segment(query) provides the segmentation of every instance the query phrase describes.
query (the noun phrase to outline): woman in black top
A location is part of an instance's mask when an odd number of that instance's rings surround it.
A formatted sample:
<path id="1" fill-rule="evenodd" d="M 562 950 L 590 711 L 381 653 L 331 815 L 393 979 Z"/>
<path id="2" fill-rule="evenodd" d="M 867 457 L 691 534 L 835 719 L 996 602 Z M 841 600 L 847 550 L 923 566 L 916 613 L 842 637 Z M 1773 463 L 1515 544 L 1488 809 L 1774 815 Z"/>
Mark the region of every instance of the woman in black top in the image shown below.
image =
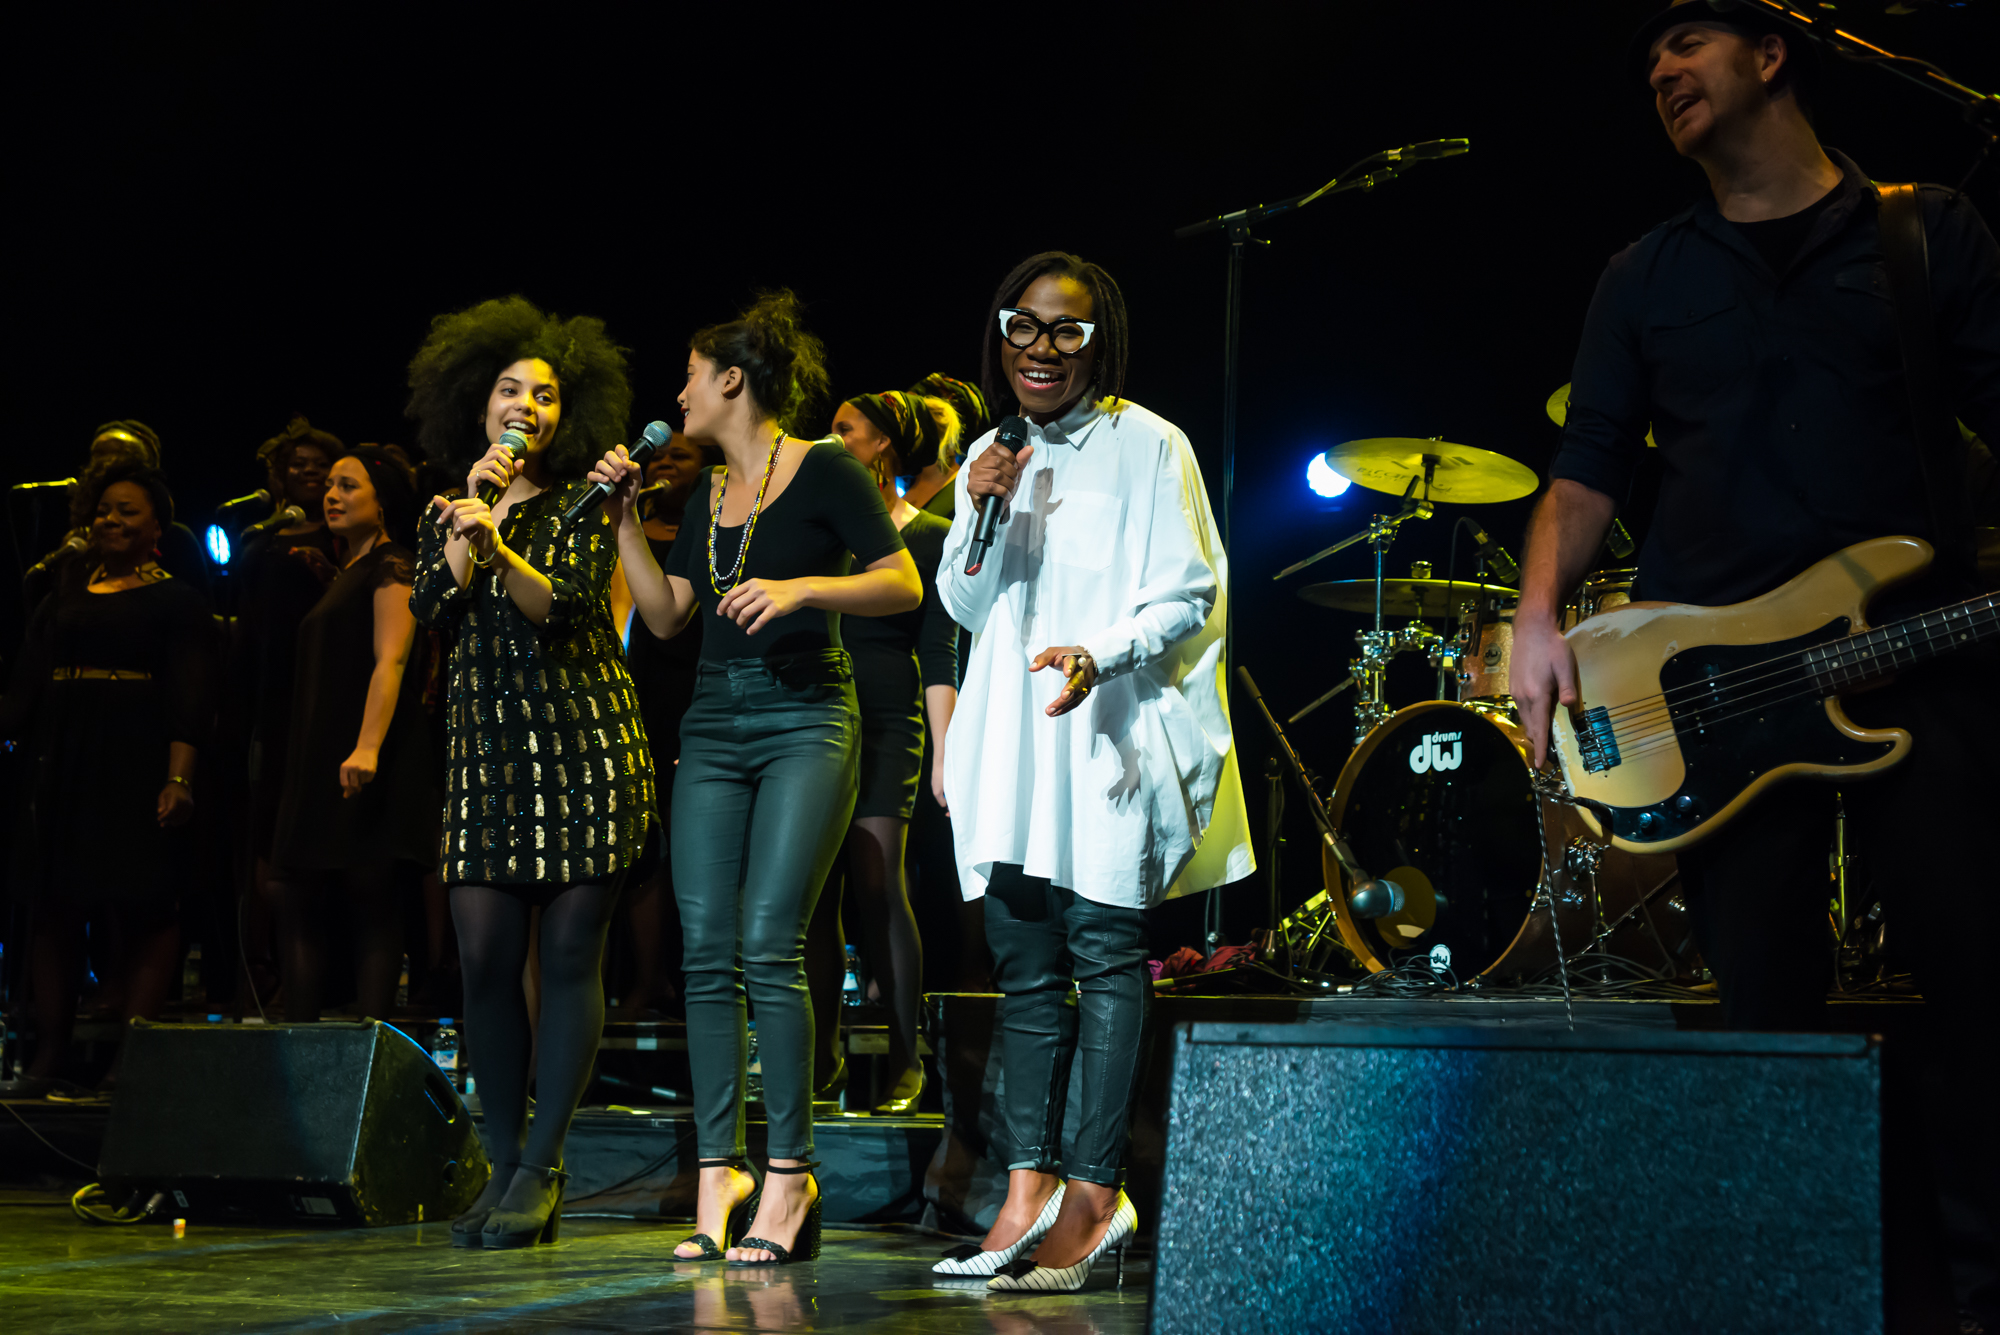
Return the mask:
<path id="1" fill-rule="evenodd" d="M 624 521 L 639 473 L 615 450 L 590 475 L 621 488 L 607 506 L 636 608 L 652 633 L 668 637 L 697 615 L 704 619 L 701 667 L 694 702 L 683 720 L 671 846 L 685 942 L 687 1028 L 701 1169 L 696 1235 L 675 1249 L 681 1259 L 722 1259 L 749 1265 L 813 1258 L 819 1247 L 818 1187 L 811 1179 L 810 1055 L 813 1030 L 801 963 L 806 922 L 846 828 L 854 799 L 858 723 L 849 657 L 841 645 L 840 612 L 869 616 L 907 611 L 921 602 L 921 582 L 865 471 L 837 443 L 792 440 L 780 426 L 825 379 L 819 341 L 799 327 L 796 298 L 783 291 L 763 298 L 738 320 L 696 334 L 681 399 L 688 435 L 718 443 L 728 464 L 694 498 L 707 520 L 684 524 L 662 570 L 638 525 Z M 755 1185 L 744 1172 L 745 983 L 757 1009 L 770 1161 L 752 1236 L 733 1246 L 732 1218 Z"/>
<path id="2" fill-rule="evenodd" d="M 448 887 L 460 944 L 470 1051 L 477 1067 L 496 1174 L 473 1208 L 452 1224 L 455 1246 L 511 1247 L 554 1238 L 562 1200 L 562 1143 L 589 1076 L 604 1021 L 600 963 L 619 888 L 645 847 L 655 808 L 651 758 L 607 598 L 618 553 L 601 510 L 565 525 L 561 512 L 585 491 L 577 476 L 622 434 L 630 402 L 623 355 L 594 318 L 554 319 L 517 297 L 440 318 L 411 366 L 412 412 L 422 419 L 423 445 L 436 458 L 483 447 L 460 499 L 434 498 L 435 522 L 424 523 L 411 608 L 419 621 L 454 633 L 447 685 L 448 740 L 440 879 Z M 541 1006 L 534 1043 L 537 1114 L 531 1131 L 524 1125 L 531 1040 L 522 981 L 533 907 L 540 907 Z M 495 442 L 510 428 L 529 439 L 521 458 Z"/>
<path id="3" fill-rule="evenodd" d="M 31 958 L 37 1043 L 23 1094 L 44 1093 L 69 1045 L 83 970 L 86 920 L 115 921 L 125 1018 L 156 1018 L 180 963 L 176 901 L 193 805 L 193 766 L 214 725 L 214 625 L 204 597 L 160 568 L 155 556 L 162 529 L 172 522 L 172 499 L 159 473 L 129 460 L 96 473 L 91 537 L 78 580 L 48 596 L 36 611 L 0 712 L 0 738 L 27 741 L 33 758 L 33 845 L 28 865 L 34 890 Z"/>
<path id="4" fill-rule="evenodd" d="M 395 901 L 395 863 L 429 867 L 436 862 L 439 795 L 429 729 L 421 708 L 422 669 L 411 661 L 416 626 L 410 609 L 415 556 L 403 540 L 414 528 L 419 508 L 411 479 L 399 461 L 378 446 L 361 446 L 334 464 L 323 512 L 329 530 L 343 542 L 346 565 L 299 627 L 287 768 L 278 813 L 273 857 L 287 1020 L 320 1019 L 324 936 L 321 911 L 330 897 L 343 900 L 354 921 L 357 1005 L 364 1016 L 385 1017 L 394 1003 L 403 954 L 400 905 Z"/>
<path id="5" fill-rule="evenodd" d="M 843 636 L 853 661 L 862 728 L 857 800 L 842 856 L 846 888 L 853 891 L 863 960 L 891 1017 L 889 1063 L 896 1080 L 873 1111 L 894 1114 L 912 1110 L 924 1086 L 916 1048 L 922 977 L 922 947 L 904 873 L 905 845 L 922 775 L 927 717 L 937 756 L 956 701 L 958 628 L 937 600 L 936 571 L 950 523 L 915 507 L 896 484 L 938 472 L 940 462 L 956 460 L 959 420 L 948 403 L 899 391 L 850 398 L 835 414 L 831 432 L 869 472 L 924 581 L 924 601 L 915 611 L 850 623 Z M 822 1097 L 845 1084 L 844 1060 L 837 1053 L 837 1021 L 842 971 L 842 881 L 836 877 L 816 910 L 808 939 L 816 1019 L 822 1031 L 815 1055 L 836 1073 L 817 1085 Z M 932 766 L 931 799 L 942 805 L 942 771 Z"/>
<path id="6" fill-rule="evenodd" d="M 680 722 L 693 698 L 701 645 L 701 624 L 698 618 L 677 636 L 665 639 L 655 636 L 636 615 L 627 629 L 627 659 L 652 755 L 663 825 L 668 821 L 674 768 L 680 752 Z M 653 874 L 624 897 L 623 912 L 629 915 L 630 932 L 623 934 L 630 945 L 634 973 L 614 1019 L 639 1020 L 648 1019 L 654 1003 L 676 996 L 674 985 L 665 975 L 662 957 L 668 939 L 672 886 L 670 857 L 662 857 Z M 639 505 L 648 546 L 657 560 L 664 561 L 681 526 L 689 499 L 698 484 L 705 484 L 705 452 L 681 433 L 675 433 L 665 448 L 647 464 Z"/>
<path id="7" fill-rule="evenodd" d="M 905 482 L 904 498 L 915 507 L 949 521 L 954 517 L 956 488 L 952 485 L 961 463 L 960 448 L 980 438 L 993 425 L 986 399 L 979 387 L 940 373 L 932 373 L 910 387 L 907 393 L 917 397 L 932 420 L 925 434 L 940 437 L 949 430 L 953 443 L 928 455 L 931 461 L 916 470 Z"/>

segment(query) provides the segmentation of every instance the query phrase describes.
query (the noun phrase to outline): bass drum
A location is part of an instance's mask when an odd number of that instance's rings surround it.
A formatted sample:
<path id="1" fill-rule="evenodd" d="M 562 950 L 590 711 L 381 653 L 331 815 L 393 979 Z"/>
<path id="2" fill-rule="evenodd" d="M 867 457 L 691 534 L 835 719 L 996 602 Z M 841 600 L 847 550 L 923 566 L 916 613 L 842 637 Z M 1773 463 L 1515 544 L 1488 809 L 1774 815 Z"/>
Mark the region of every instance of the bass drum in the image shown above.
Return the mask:
<path id="1" fill-rule="evenodd" d="M 1548 908 L 1532 909 L 1546 853 L 1555 867 L 1554 890 L 1564 952 L 1572 960 L 1592 949 L 1626 958 L 1657 977 L 1689 977 L 1699 965 L 1674 858 L 1600 847 L 1573 807 L 1540 800 L 1533 790 L 1526 738 L 1510 709 L 1498 704 L 1427 701 L 1401 709 L 1359 743 L 1339 776 L 1329 813 L 1363 870 L 1404 887 L 1407 903 L 1395 914 L 1371 920 L 1355 919 L 1347 900 L 1352 888 L 1329 853 L 1323 852 L 1327 884 L 1344 944 L 1371 973 L 1421 954 L 1448 965 L 1459 978 L 1519 979 L 1539 974 L 1557 964 Z"/>

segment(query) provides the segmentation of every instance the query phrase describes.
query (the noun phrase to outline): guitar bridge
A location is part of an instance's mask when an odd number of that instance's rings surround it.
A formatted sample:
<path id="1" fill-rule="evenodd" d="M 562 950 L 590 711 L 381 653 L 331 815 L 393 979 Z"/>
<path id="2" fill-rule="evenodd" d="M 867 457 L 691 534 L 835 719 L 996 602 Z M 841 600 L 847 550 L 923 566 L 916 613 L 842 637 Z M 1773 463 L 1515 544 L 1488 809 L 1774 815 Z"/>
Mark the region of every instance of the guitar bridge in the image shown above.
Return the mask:
<path id="1" fill-rule="evenodd" d="M 1607 708 L 1600 706 L 1584 711 L 1576 733 L 1581 760 L 1587 772 L 1596 773 L 1611 769 L 1620 763 L 1621 757 Z"/>

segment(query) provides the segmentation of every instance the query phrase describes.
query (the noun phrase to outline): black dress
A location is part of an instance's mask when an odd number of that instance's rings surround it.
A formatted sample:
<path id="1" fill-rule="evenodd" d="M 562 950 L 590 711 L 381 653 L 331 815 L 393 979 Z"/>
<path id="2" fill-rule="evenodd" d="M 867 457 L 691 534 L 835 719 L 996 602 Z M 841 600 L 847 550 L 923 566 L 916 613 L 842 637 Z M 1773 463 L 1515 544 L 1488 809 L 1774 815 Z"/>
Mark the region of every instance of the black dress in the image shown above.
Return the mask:
<path id="1" fill-rule="evenodd" d="M 957 628 L 937 595 L 936 574 L 950 522 L 919 509 L 900 532 L 923 581 L 924 599 L 918 608 L 891 616 L 843 619 L 843 640 L 852 657 L 857 697 L 862 719 L 861 756 L 855 817 L 911 818 L 922 776 L 925 747 L 924 688 L 929 685 L 957 685 Z"/>
<path id="2" fill-rule="evenodd" d="M 344 869 L 404 861 L 428 868 L 436 864 L 441 796 L 438 767 L 422 705 L 425 636 L 416 636 L 402 677 L 395 709 L 381 746 L 375 778 L 352 798 L 342 795 L 338 770 L 357 745 L 374 668 L 374 598 L 382 586 L 412 586 L 416 564 L 408 547 L 384 541 L 343 570 L 299 627 L 287 766 L 273 847 L 273 862 L 286 872 Z"/>
<path id="3" fill-rule="evenodd" d="M 207 748 L 214 717 L 214 622 L 205 599 L 191 586 L 151 566 L 152 582 L 114 593 L 93 593 L 80 586 L 55 592 L 38 607 L 0 712 L 0 737 L 29 740 L 33 757 L 34 869 L 42 894 L 83 906 L 172 904 L 190 827 L 164 831 L 157 822 L 157 805 L 172 741 Z"/>
<path id="4" fill-rule="evenodd" d="M 564 530 L 560 511 L 589 484 L 558 484 L 510 507 L 499 528 L 503 542 L 551 580 L 554 602 L 541 627 L 529 621 L 503 587 L 498 568 L 475 569 L 461 590 L 445 557 L 446 530 L 424 523 L 411 608 L 420 624 L 449 626 L 456 631 L 447 675 L 447 748 L 440 876 L 444 883 L 531 887 L 606 880 L 639 863 L 655 812 L 654 771 L 636 696 L 606 598 L 617 555 L 606 516 L 598 509 Z"/>
<path id="5" fill-rule="evenodd" d="M 247 699 L 235 703 L 248 714 L 250 803 L 253 850 L 258 857 L 270 857 L 287 762 L 295 681 L 298 628 L 326 590 L 321 571 L 337 565 L 333 535 L 322 526 L 292 537 L 278 534 L 243 551 L 239 626 L 241 659 L 237 675 L 247 689 Z M 324 565 L 309 555 L 311 551 L 326 559 Z"/>

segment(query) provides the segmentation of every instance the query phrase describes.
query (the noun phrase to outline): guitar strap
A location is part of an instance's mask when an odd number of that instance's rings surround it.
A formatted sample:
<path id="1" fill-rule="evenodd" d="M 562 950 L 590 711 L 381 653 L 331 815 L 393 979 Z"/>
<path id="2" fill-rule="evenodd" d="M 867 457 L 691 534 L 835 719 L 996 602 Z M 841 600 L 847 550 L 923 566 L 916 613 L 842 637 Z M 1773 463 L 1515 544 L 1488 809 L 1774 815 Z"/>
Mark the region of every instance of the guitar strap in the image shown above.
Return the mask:
<path id="1" fill-rule="evenodd" d="M 1951 484 L 1964 469 L 1952 466 L 1963 448 L 1957 424 L 1948 407 L 1939 362 L 1922 207 L 1916 183 L 1877 185 L 1879 239 L 1885 259 L 1910 400 L 1917 458 L 1928 504 L 1932 535 L 1941 561 L 1965 577 L 1976 575 L 1971 519 L 1965 505 L 1963 488 Z"/>

